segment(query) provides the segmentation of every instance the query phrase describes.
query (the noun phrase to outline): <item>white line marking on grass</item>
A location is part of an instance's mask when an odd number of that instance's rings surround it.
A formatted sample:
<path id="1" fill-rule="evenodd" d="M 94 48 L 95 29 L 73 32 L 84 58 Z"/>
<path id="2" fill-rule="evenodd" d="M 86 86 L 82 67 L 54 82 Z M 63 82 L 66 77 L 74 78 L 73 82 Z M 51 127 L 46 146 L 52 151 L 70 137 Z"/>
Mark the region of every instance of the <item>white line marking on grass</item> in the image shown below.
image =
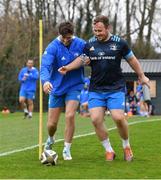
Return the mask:
<path id="1" fill-rule="evenodd" d="M 37 145 L 29 146 L 31 147 L 26 147 L 21 149 L 17 149 L 15 150 L 2 153 L 0 153 L 0 157 L 2 156 L 6 156 L 11 154 L 24 151 L 28 150 L 33 149 L 39 146 L 38 143 Z M 132 125 L 141 123 L 145 122 L 148 122 L 161 121 L 161 119 L 152 119 L 150 120 L 146 119 L 148 120 L 137 121 L 129 123 L 128 125 Z M 74 139 L 82 137 L 91 136 L 89 135 L 93 135 L 96 133 L 94 132 L 90 132 L 92 133 L 88 133 L 74 136 Z M 110 131 L 116 129 L 116 125 L 115 127 L 109 128 L 108 131 Z M 60 142 L 65 140 L 63 139 L 60 139 L 56 140 L 56 142 Z"/>

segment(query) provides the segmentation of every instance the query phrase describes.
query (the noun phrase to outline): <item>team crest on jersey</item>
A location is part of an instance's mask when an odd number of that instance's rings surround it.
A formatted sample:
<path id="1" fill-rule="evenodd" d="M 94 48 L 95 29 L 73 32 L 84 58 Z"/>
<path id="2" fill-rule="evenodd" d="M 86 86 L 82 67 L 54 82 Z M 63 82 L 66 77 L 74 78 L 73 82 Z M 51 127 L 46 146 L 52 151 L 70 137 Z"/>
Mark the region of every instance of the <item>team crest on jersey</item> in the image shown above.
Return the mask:
<path id="1" fill-rule="evenodd" d="M 88 50 L 92 51 L 96 50 L 95 49 L 93 46 Z"/>
<path id="2" fill-rule="evenodd" d="M 111 44 L 110 46 L 110 50 L 116 51 L 117 49 L 117 45 L 115 44 Z"/>
<path id="3" fill-rule="evenodd" d="M 105 54 L 105 52 L 101 51 L 103 52 L 99 52 L 98 55 L 100 56 L 104 56 Z"/>

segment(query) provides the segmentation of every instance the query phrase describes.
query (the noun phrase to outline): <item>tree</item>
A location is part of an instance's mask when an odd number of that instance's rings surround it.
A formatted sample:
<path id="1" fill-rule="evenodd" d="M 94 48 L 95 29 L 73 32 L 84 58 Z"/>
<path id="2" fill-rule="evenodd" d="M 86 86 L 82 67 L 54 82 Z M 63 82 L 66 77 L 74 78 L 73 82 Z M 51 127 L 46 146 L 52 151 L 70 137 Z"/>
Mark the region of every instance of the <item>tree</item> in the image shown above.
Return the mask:
<path id="1" fill-rule="evenodd" d="M 136 11 L 136 9 L 135 0 L 131 1 L 130 0 L 126 0 L 126 37 L 127 41 L 129 44 L 130 46 L 131 44 L 131 35 L 133 32 L 131 30 L 131 20 Z"/>
<path id="2" fill-rule="evenodd" d="M 127 41 L 132 45 L 137 56 L 143 58 L 159 58 L 160 54 L 156 52 L 156 48 L 161 49 L 161 39 L 160 22 L 161 10 L 160 8 L 161 2 L 157 0 L 128 0 L 124 1 L 116 0 L 68 0 L 64 1 L 60 0 L 5 0 L 1 0 L 0 3 L 0 77 L 0 108 L 6 103 L 11 102 L 12 107 L 17 109 L 17 100 L 19 84 L 18 85 L 17 76 L 19 71 L 25 63 L 28 58 L 34 58 L 37 66 L 38 66 L 39 46 L 39 20 L 41 17 L 43 21 L 44 37 L 44 48 L 57 34 L 57 24 L 63 21 L 69 20 L 76 24 L 76 34 L 86 40 L 92 36 L 92 20 L 94 16 L 101 14 L 107 15 L 112 22 L 113 28 L 113 33 L 126 37 Z M 35 105 L 38 107 L 38 98 Z M 124 11 L 125 7 L 127 11 Z"/>
<path id="3" fill-rule="evenodd" d="M 147 40 L 150 44 L 151 40 L 152 26 L 153 21 L 156 7 L 157 0 L 152 0 L 149 8 L 148 9 L 149 12 L 148 13 L 149 20 L 148 23 L 148 29 Z"/>

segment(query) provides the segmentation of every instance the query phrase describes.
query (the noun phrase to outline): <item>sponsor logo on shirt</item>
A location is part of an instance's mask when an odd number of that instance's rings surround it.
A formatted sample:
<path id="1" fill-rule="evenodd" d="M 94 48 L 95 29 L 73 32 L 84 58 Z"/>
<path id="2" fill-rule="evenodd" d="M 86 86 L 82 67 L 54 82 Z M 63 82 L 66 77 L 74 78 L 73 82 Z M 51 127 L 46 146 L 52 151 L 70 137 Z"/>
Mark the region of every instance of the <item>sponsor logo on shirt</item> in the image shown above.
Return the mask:
<path id="1" fill-rule="evenodd" d="M 61 59 L 63 61 L 67 59 L 63 56 Z"/>
<path id="2" fill-rule="evenodd" d="M 92 51 L 96 50 L 95 49 L 93 46 L 88 50 Z"/>
<path id="3" fill-rule="evenodd" d="M 44 55 L 48 54 L 47 53 L 47 51 L 44 51 Z"/>
<path id="4" fill-rule="evenodd" d="M 80 95 L 77 95 L 77 99 L 80 100 Z"/>
<path id="5" fill-rule="evenodd" d="M 125 106 L 125 102 L 122 102 L 122 106 Z"/>
<path id="6" fill-rule="evenodd" d="M 74 56 L 77 57 L 79 56 L 79 53 L 76 52 L 75 54 L 74 52 Z"/>
<path id="7" fill-rule="evenodd" d="M 115 60 L 115 56 L 98 56 L 100 57 L 93 56 L 95 57 L 90 57 L 91 60 Z"/>

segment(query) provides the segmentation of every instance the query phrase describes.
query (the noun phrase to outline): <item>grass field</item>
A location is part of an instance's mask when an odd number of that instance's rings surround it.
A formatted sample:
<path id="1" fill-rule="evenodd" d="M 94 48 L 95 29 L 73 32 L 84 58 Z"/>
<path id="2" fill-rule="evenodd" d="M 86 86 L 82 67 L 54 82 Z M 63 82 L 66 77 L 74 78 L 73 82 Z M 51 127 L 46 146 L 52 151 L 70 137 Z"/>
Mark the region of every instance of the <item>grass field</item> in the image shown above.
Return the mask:
<path id="1" fill-rule="evenodd" d="M 61 154 L 63 146 L 63 141 L 57 142 L 54 147 L 54 150 L 58 153 L 59 157 L 58 165 L 49 167 L 42 165 L 38 159 L 38 148 L 32 148 L 33 147 L 38 144 L 38 114 L 35 112 L 33 120 L 22 120 L 22 113 L 15 113 L 7 116 L 0 115 L 0 179 L 123 179 L 127 178 L 134 179 L 142 179 L 146 178 L 161 179 L 161 125 L 161 116 L 154 116 L 150 118 L 134 117 L 129 119 L 130 139 L 135 157 L 133 162 L 128 163 L 123 160 L 123 153 L 120 139 L 112 121 L 110 117 L 106 117 L 106 123 L 109 130 L 110 128 L 110 137 L 112 145 L 117 155 L 115 161 L 111 162 L 106 162 L 104 158 L 104 150 L 100 144 L 95 134 L 92 134 L 93 128 L 89 118 L 81 118 L 78 114 L 76 120 L 76 129 L 75 136 L 82 135 L 84 136 L 74 139 L 72 147 L 72 153 L 73 161 L 63 161 Z M 64 114 L 62 114 L 60 121 L 56 138 L 58 140 L 63 139 L 64 121 Z M 46 125 L 46 116 L 48 115 L 44 113 L 43 140 L 45 140 L 47 136 Z M 24 149 L 30 148 L 29 150 L 21 151 Z"/>

